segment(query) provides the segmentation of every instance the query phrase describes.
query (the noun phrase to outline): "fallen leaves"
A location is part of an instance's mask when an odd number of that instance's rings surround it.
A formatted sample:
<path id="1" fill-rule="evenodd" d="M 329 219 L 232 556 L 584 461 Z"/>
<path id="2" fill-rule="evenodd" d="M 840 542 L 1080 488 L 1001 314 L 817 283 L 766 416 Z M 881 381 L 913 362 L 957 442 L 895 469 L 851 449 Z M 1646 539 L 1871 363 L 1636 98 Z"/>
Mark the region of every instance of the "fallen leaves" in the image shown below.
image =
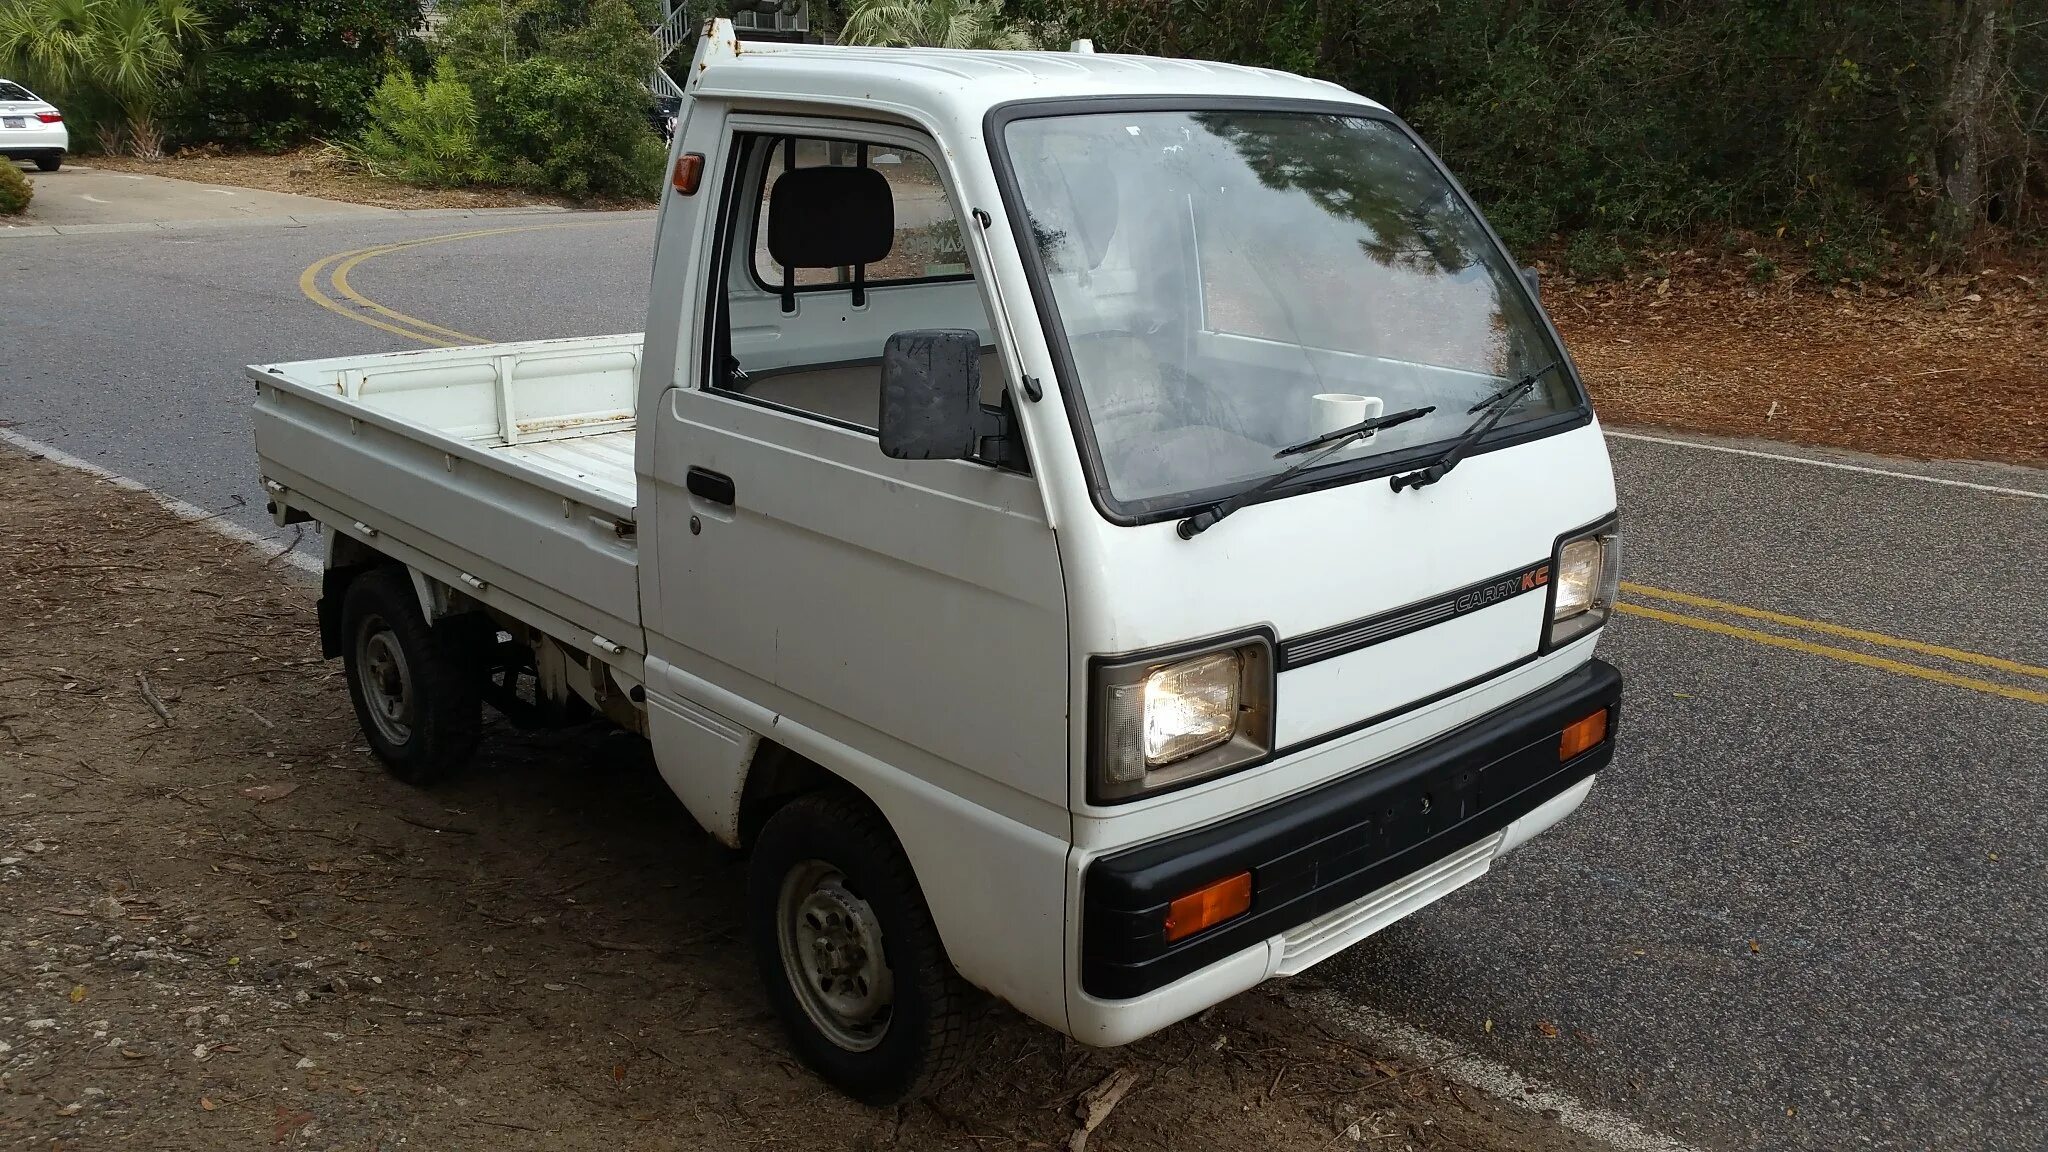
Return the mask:
<path id="1" fill-rule="evenodd" d="M 1535 1025 L 1536 1031 L 1546 1039 L 1556 1039 L 1560 1034 L 1560 1030 L 1556 1024 L 1548 1020 L 1538 1020 Z"/>

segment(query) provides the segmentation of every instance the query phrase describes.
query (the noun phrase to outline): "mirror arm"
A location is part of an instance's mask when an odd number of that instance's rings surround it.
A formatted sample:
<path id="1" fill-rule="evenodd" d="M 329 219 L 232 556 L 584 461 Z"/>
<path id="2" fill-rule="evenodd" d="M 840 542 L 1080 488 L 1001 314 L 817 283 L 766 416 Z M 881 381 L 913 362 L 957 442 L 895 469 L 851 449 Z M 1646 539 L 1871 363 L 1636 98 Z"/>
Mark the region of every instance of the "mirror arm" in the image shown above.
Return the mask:
<path id="1" fill-rule="evenodd" d="M 976 458 L 1004 470 L 1028 474 L 1027 454 L 1024 449 L 1017 419 L 1006 388 L 1001 405 L 981 404 L 977 432 Z"/>

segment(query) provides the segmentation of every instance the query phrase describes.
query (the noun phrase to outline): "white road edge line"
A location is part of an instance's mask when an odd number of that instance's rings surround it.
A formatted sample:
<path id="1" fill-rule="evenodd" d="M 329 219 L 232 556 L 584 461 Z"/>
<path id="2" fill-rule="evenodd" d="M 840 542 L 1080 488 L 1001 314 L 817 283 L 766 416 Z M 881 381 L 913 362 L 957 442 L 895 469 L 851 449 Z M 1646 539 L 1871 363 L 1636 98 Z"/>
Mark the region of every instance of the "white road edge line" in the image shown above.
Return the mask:
<path id="1" fill-rule="evenodd" d="M 1836 461 L 1738 448 L 1683 439 L 1607 430 L 1603 430 L 1606 436 L 1620 439 L 1694 448 L 1768 460 L 1829 468 L 1851 472 L 1962 488 L 1996 494 L 2048 500 L 2048 493 L 1882 469 Z"/>
<path id="2" fill-rule="evenodd" d="M 1465 1048 L 1374 1009 L 1347 1002 L 1325 991 L 1304 998 L 1305 1002 L 1327 1018 L 1363 1038 L 1395 1050 L 1455 1082 L 1487 1094 L 1508 1105 L 1536 1113 L 1555 1113 L 1554 1122 L 1577 1134 L 1609 1144 L 1619 1152 L 1702 1152 L 1693 1146 L 1649 1130 L 1623 1116 L 1589 1104 L 1541 1082 L 1529 1078 L 1500 1063 L 1471 1053 Z"/>
<path id="3" fill-rule="evenodd" d="M 0 427 L 0 441 L 63 466 L 86 473 L 123 489 L 147 494 L 175 516 L 269 555 L 276 554 L 279 542 L 189 502 L 163 494 L 140 482 L 8 429 Z M 294 550 L 283 555 L 282 562 L 307 573 L 318 575 L 325 566 L 320 558 Z"/>

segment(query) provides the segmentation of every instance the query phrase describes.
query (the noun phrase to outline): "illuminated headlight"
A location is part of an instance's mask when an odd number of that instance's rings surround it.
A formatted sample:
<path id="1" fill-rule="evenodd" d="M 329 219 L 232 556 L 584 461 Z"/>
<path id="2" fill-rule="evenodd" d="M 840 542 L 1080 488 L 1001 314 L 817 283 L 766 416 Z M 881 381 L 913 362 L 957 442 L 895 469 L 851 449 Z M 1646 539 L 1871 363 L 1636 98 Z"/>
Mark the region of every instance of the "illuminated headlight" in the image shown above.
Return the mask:
<path id="1" fill-rule="evenodd" d="M 1619 588 L 1620 538 L 1617 521 L 1609 521 L 1591 530 L 1561 540 L 1552 564 L 1552 608 L 1544 648 L 1548 650 L 1578 638 L 1603 625 L 1611 612 Z"/>
<path id="2" fill-rule="evenodd" d="M 1265 756 L 1271 750 L 1273 667 L 1270 643 L 1262 638 L 1179 658 L 1130 660 L 1097 665 L 1089 796 L 1094 803 L 1113 803 L 1243 766 Z"/>

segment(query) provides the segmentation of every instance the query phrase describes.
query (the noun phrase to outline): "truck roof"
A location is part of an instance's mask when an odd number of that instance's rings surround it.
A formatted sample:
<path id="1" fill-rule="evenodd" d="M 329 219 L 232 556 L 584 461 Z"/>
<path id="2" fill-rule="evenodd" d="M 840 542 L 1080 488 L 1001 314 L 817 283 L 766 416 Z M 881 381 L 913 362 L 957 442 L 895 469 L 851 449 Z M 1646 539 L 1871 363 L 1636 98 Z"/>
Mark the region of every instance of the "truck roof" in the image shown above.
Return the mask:
<path id="1" fill-rule="evenodd" d="M 717 20 L 706 29 L 707 40 L 693 65 L 692 88 L 699 94 L 887 107 L 916 121 L 943 120 L 956 129 L 978 135 L 983 116 L 991 107 L 1021 100 L 1123 96 L 1240 97 L 1250 99 L 1288 99 L 1380 106 L 1335 84 L 1275 70 L 1213 62 L 1069 51 L 972 51 L 918 48 L 886 48 L 738 41 L 727 21 Z"/>

